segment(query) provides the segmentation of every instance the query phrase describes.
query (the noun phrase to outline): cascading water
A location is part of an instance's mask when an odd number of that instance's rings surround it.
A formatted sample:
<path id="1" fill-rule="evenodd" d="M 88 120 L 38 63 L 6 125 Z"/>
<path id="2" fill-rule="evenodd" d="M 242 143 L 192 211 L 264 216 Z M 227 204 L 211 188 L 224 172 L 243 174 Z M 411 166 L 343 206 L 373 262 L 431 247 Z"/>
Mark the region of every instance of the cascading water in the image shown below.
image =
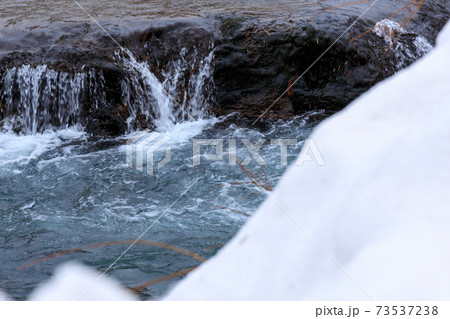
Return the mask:
<path id="1" fill-rule="evenodd" d="M 35 66 L 24 65 L 7 70 L 3 76 L 0 99 L 4 104 L 0 111 L 0 128 L 28 134 L 35 134 L 46 130 L 84 125 L 86 116 L 101 105 L 107 105 L 109 98 L 106 93 L 105 79 L 102 71 L 91 69 L 84 72 L 72 73 L 52 70 L 45 65 Z M 212 69 L 213 49 L 207 56 L 202 58 L 196 55 L 188 60 L 186 49 L 182 49 L 179 60 L 171 61 L 161 73 L 164 80 L 160 81 L 151 71 L 147 62 L 138 62 L 130 51 L 117 52 L 115 56 L 117 63 L 126 70 L 124 77 L 120 79 L 121 95 L 121 104 L 127 107 L 129 115 L 127 122 L 129 132 L 149 124 L 158 130 L 167 131 L 177 122 L 202 118 L 207 116 L 212 97 L 211 90 L 213 86 Z M 145 123 L 137 123 L 143 118 Z"/>
<path id="2" fill-rule="evenodd" d="M 138 114 L 145 116 L 146 120 L 153 120 L 154 125 L 163 129 L 168 129 L 175 120 L 173 112 L 173 103 L 171 103 L 171 97 L 164 88 L 162 84 L 150 70 L 147 62 L 138 62 L 129 50 L 124 50 L 125 57 L 120 57 L 119 53 L 115 54 L 117 58 L 122 61 L 124 65 L 130 73 L 130 76 L 122 81 L 123 102 L 128 108 L 130 115 L 127 121 L 129 126 L 134 123 Z"/>
<path id="3" fill-rule="evenodd" d="M 177 121 L 192 120 L 204 117 L 208 114 L 212 96 L 210 90 L 213 86 L 212 71 L 211 65 L 214 54 L 213 49 L 205 58 L 198 58 L 197 54 L 190 62 L 187 58 L 187 51 L 184 47 L 180 53 L 181 59 L 169 63 L 167 70 L 162 72 L 164 79 L 162 83 L 151 71 L 147 62 L 138 62 L 129 50 L 116 53 L 116 59 L 122 63 L 129 72 L 130 76 L 122 81 L 123 103 L 128 106 L 130 114 L 128 121 L 129 130 L 136 126 L 137 117 L 142 114 L 147 121 L 151 121 L 158 130 L 169 131 Z M 185 74 L 190 71 L 186 84 Z"/>
<path id="4" fill-rule="evenodd" d="M 2 90 L 2 98 L 5 104 L 3 111 L 3 125 L 1 125 L 4 130 L 12 129 L 27 134 L 35 134 L 46 130 L 78 125 L 81 121 L 83 106 L 90 91 L 97 96 L 94 107 L 104 99 L 104 81 L 102 71 L 95 73 L 92 69 L 85 73 L 71 73 L 49 69 L 45 64 L 34 67 L 26 65 L 9 69 L 3 77 Z"/>
<path id="5" fill-rule="evenodd" d="M 169 72 L 163 72 L 165 80 L 164 84 L 168 85 L 168 91 L 171 96 L 177 96 L 178 92 L 182 92 L 181 101 L 179 101 L 178 116 L 185 119 L 201 118 L 208 115 L 209 107 L 212 102 L 212 90 L 214 85 L 212 75 L 212 61 L 214 57 L 214 50 L 211 50 L 207 56 L 201 59 L 194 55 L 193 60 L 189 61 L 187 57 L 187 51 L 184 47 L 180 52 L 181 59 L 171 62 Z M 189 71 L 187 89 L 180 91 L 184 79 L 182 75 Z"/>

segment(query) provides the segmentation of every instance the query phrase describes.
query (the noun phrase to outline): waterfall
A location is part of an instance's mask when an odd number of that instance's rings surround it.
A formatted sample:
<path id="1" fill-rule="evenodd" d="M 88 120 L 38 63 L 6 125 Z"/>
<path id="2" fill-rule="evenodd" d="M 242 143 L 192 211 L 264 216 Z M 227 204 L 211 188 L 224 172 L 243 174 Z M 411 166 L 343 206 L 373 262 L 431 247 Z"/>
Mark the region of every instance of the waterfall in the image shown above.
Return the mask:
<path id="1" fill-rule="evenodd" d="M 85 73 L 71 73 L 53 70 L 44 65 L 33 67 L 28 64 L 8 69 L 3 77 L 1 96 L 4 102 L 3 111 L 4 115 L 3 128 L 8 124 L 19 126 L 17 130 L 27 134 L 33 134 L 50 129 L 67 127 L 79 124 L 82 114 L 82 108 L 88 92 L 86 88 L 90 88 L 99 97 L 95 100 L 94 108 L 104 99 L 103 76 L 101 71 L 96 74 L 92 69 Z"/>
<path id="2" fill-rule="evenodd" d="M 102 70 L 88 69 L 83 72 L 67 72 L 54 70 L 45 65 L 32 66 L 24 65 L 7 69 L 0 80 L 0 129 L 30 134 L 72 126 L 84 126 L 88 117 L 94 118 L 102 112 L 96 112 L 100 107 L 107 112 L 114 113 L 116 104 L 126 106 L 129 115 L 127 120 L 128 132 L 150 125 L 159 130 L 167 131 L 177 122 L 202 118 L 207 115 L 211 105 L 213 82 L 211 65 L 213 57 L 213 49 L 205 58 L 196 54 L 188 56 L 186 49 L 182 49 L 178 60 L 171 61 L 160 71 L 161 82 L 151 70 L 147 62 L 138 62 L 131 52 L 127 50 L 115 54 L 116 63 L 125 71 L 122 77 L 113 78 L 109 75 L 107 84 Z M 118 87 L 121 91 L 117 98 L 107 94 Z"/>
<path id="3" fill-rule="evenodd" d="M 162 73 L 163 80 L 161 81 L 152 73 L 147 62 L 138 62 L 129 49 L 116 54 L 116 59 L 122 62 L 130 76 L 122 81 L 123 103 L 128 106 L 129 113 L 128 124 L 130 129 L 134 128 L 138 116 L 144 116 L 147 120 L 152 122 L 157 129 L 165 131 L 171 128 L 177 121 L 193 120 L 207 116 L 211 105 L 213 84 L 212 73 L 212 60 L 214 56 L 213 49 L 206 57 L 200 58 L 195 54 L 190 60 L 187 55 L 187 51 L 184 47 L 180 53 L 180 59 L 170 62 L 167 67 Z M 186 85 L 186 73 L 188 75 Z"/>

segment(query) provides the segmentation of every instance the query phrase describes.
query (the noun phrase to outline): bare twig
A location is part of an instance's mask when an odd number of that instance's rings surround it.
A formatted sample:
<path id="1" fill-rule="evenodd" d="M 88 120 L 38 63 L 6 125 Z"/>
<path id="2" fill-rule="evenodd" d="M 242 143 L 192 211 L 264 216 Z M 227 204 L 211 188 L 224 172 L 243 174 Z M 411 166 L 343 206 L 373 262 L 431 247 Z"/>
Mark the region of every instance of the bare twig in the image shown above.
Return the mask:
<path id="1" fill-rule="evenodd" d="M 118 245 L 128 245 L 134 242 L 134 240 L 124 240 L 120 241 L 113 241 L 101 243 L 98 243 L 82 247 L 75 248 L 61 251 L 51 254 L 28 263 L 17 268 L 20 270 L 26 269 L 51 259 L 64 255 L 92 250 L 97 248 L 113 246 Z M 144 240 L 139 240 L 135 242 L 135 245 L 147 245 L 162 248 L 180 253 L 190 257 L 201 262 L 205 261 L 206 259 L 199 255 L 183 248 L 159 242 L 150 241 Z"/>

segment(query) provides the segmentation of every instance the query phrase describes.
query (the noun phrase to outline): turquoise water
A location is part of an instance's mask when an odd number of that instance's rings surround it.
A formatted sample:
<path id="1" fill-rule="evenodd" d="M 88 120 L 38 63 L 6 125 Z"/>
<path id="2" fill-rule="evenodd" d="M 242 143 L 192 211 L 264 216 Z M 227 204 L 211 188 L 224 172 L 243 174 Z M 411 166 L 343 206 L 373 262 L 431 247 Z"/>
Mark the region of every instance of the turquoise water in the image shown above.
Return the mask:
<path id="1" fill-rule="evenodd" d="M 239 166 L 229 166 L 227 152 L 230 138 L 236 140 L 238 157 L 241 161 L 250 154 L 241 141 L 246 138 L 254 145 L 262 138 L 269 140 L 261 147 L 260 154 L 267 164 L 263 171 L 253 158 L 247 167 L 262 176 L 266 173 L 272 187 L 287 167 L 280 164 L 279 147 L 269 143 L 270 138 L 284 138 L 297 139 L 299 144 L 288 148 L 288 163 L 292 163 L 298 155 L 303 141 L 310 133 L 316 123 L 307 116 L 261 124 L 256 128 L 234 116 L 219 118 L 213 118 L 177 124 L 168 133 L 170 137 L 171 161 L 151 176 L 126 165 L 126 141 L 129 136 L 106 140 L 92 140 L 79 130 L 68 129 L 33 135 L 0 134 L 0 256 L 1 262 L 0 287 L 13 298 L 24 299 L 40 283 L 48 279 L 57 265 L 69 261 L 79 261 L 103 272 L 129 245 L 121 244 L 80 250 L 43 261 L 25 269 L 20 267 L 56 252 L 111 241 L 133 240 L 139 236 L 166 210 L 165 214 L 141 239 L 177 246 L 207 258 L 215 254 L 221 245 L 225 244 L 249 218 L 239 212 L 252 215 L 265 196 L 263 191 L 256 185 L 249 183 L 250 179 Z M 198 260 L 172 250 L 144 245 L 135 245 L 111 269 L 107 274 L 117 279 L 127 288 L 200 264 Z M 209 139 L 223 139 L 225 154 L 222 161 L 208 161 L 202 158 L 200 165 L 193 166 L 193 142 L 194 138 Z M 177 277 L 149 287 L 141 292 L 140 299 L 157 299 L 181 277 Z M 171 205 L 197 178 L 198 182 L 168 210 Z M 161 159 L 165 153 L 162 149 L 155 154 L 155 160 Z M 202 152 L 211 153 L 215 150 L 206 147 Z"/>

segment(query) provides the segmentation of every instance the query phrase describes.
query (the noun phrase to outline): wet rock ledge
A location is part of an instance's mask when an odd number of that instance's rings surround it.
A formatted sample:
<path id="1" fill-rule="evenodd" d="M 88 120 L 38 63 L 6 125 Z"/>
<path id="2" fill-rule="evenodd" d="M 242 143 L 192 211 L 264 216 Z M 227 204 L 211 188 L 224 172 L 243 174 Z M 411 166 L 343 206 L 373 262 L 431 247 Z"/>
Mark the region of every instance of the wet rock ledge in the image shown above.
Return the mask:
<path id="1" fill-rule="evenodd" d="M 390 35 L 401 15 L 355 39 L 403 6 L 401 1 L 387 1 L 374 8 L 340 39 L 341 35 L 366 7 L 352 6 L 324 11 L 320 8 L 306 9 L 299 14 L 273 19 L 248 15 L 238 12 L 219 14 L 200 19 L 179 19 L 129 25 L 111 30 L 111 34 L 138 62 L 147 61 L 148 68 L 160 82 L 173 87 L 175 108 L 180 105 L 189 106 L 189 100 L 208 104 L 208 112 L 219 115 L 237 112 L 244 118 L 254 120 L 286 91 L 264 116 L 262 120 L 287 117 L 318 109 L 325 110 L 327 115 L 339 110 L 378 82 L 412 63 L 426 53 L 434 43 L 438 33 L 450 16 L 450 7 L 445 0 L 426 1 L 404 31 L 393 45 Z M 5 128 L 7 121 L 17 133 L 29 131 L 31 123 L 34 131 L 41 131 L 47 128 L 79 123 L 94 135 L 118 135 L 134 128 L 153 127 L 157 118 L 156 99 L 145 93 L 146 87 L 142 83 L 142 74 L 135 75 L 126 60 L 130 58 L 105 34 L 95 24 L 58 24 L 35 31 L 10 31 L 6 28 L 0 36 L 0 120 Z M 18 70 L 25 65 L 35 68 L 45 65 L 46 69 L 36 76 L 20 76 Z M 23 82 L 34 80 L 36 84 L 34 101 Z M 200 73 L 209 75 L 208 79 L 201 79 L 201 88 L 193 88 L 192 78 L 200 79 Z M 210 73 L 205 73 L 205 61 L 213 49 Z M 187 118 L 187 110 L 174 112 L 174 119 Z M 30 119 L 30 111 L 25 107 L 26 103 L 34 103 L 34 118 Z M 309 68 L 338 38 L 339 39 L 313 67 Z M 309 70 L 288 90 L 289 85 L 307 70 Z M 62 84 L 71 78 L 70 86 Z"/>

